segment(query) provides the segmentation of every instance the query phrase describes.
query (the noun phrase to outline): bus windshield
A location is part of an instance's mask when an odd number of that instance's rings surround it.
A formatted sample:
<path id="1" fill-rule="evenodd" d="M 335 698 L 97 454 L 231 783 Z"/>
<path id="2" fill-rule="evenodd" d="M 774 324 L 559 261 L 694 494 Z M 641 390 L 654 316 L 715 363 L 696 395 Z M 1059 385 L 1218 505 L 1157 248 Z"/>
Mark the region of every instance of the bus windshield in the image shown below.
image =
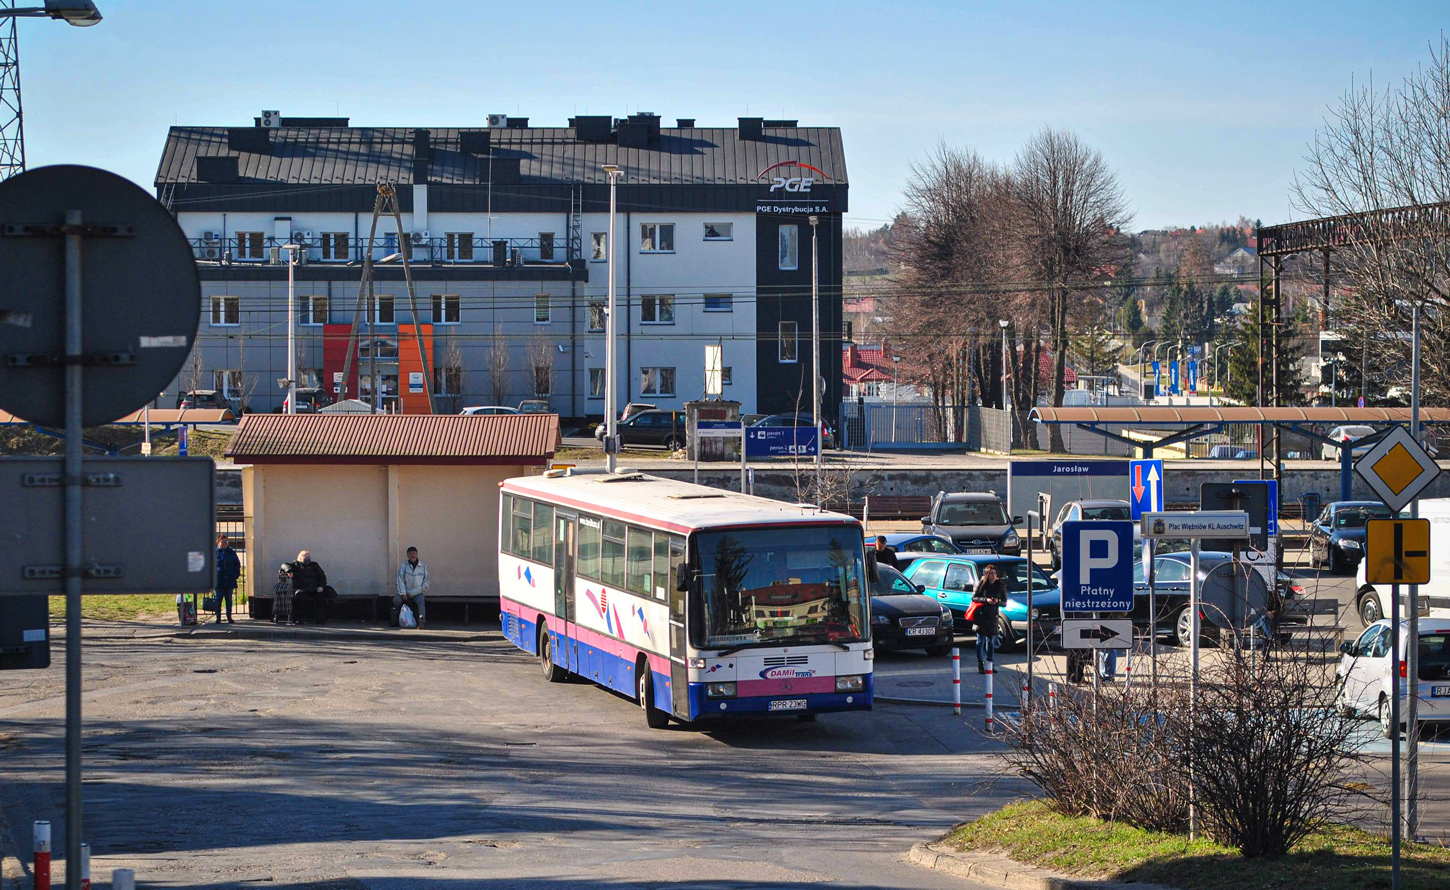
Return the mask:
<path id="1" fill-rule="evenodd" d="M 772 528 L 698 532 L 694 537 L 703 590 L 703 613 L 698 641 L 702 648 L 853 642 L 865 640 L 864 573 L 861 533 L 856 528 L 846 527 Z"/>

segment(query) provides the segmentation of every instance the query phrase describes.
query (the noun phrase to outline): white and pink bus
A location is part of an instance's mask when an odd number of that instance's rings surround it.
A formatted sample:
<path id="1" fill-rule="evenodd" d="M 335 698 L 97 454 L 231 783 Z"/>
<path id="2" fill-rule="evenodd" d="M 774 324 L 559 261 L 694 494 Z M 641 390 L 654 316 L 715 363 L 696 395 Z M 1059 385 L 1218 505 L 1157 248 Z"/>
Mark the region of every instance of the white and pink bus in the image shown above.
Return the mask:
<path id="1" fill-rule="evenodd" d="M 546 680 L 560 681 L 571 673 L 637 698 L 651 728 L 714 717 L 783 712 L 809 720 L 818 712 L 869 709 L 872 701 L 872 646 L 869 633 L 869 588 L 861 525 L 853 517 L 642 474 L 561 470 L 502 482 L 499 560 L 503 633 L 520 648 L 537 655 Z"/>

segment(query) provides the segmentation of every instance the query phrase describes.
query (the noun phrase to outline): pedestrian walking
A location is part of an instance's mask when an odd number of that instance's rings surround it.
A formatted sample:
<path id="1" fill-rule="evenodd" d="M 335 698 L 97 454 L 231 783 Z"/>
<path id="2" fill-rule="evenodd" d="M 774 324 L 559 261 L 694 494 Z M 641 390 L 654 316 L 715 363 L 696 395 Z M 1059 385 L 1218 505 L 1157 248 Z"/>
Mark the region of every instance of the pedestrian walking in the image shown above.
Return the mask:
<path id="1" fill-rule="evenodd" d="M 216 623 L 221 623 L 224 604 L 227 624 L 234 623 L 232 615 L 233 598 L 241 572 L 241 564 L 238 555 L 231 545 L 227 535 L 219 534 L 216 539 L 217 549 L 215 564 L 216 568 L 216 577 L 214 598 Z"/>
<path id="2" fill-rule="evenodd" d="M 985 673 L 985 662 L 993 660 L 995 635 L 998 629 L 1000 606 L 1005 602 L 1007 593 L 1004 582 L 1000 579 L 996 566 L 989 563 L 985 567 L 974 591 L 972 602 L 975 606 L 972 619 L 976 630 L 976 654 L 980 673 Z"/>
<path id="3" fill-rule="evenodd" d="M 428 568 L 419 558 L 419 550 L 415 547 L 409 547 L 406 552 L 406 559 L 399 567 L 396 578 L 396 593 L 393 598 L 394 612 L 398 613 L 404 605 L 409 606 L 416 618 L 418 627 L 423 628 L 426 623 L 426 593 L 429 587 L 430 579 Z"/>

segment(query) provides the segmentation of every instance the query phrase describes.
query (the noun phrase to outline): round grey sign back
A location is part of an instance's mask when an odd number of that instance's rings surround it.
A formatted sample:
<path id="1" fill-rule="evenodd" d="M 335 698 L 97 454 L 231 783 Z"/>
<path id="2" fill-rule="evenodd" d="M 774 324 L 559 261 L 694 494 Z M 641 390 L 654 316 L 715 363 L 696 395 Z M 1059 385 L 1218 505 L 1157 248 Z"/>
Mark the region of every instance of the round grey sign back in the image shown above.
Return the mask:
<path id="1" fill-rule="evenodd" d="M 58 165 L 31 170 L 0 183 L 0 408 L 39 425 L 59 426 L 64 424 L 66 241 L 66 211 L 80 210 L 83 371 L 83 422 L 87 427 L 114 421 L 149 404 L 179 372 L 191 351 L 201 317 L 199 276 L 189 242 L 169 212 L 146 191 L 116 174 L 86 166 Z"/>

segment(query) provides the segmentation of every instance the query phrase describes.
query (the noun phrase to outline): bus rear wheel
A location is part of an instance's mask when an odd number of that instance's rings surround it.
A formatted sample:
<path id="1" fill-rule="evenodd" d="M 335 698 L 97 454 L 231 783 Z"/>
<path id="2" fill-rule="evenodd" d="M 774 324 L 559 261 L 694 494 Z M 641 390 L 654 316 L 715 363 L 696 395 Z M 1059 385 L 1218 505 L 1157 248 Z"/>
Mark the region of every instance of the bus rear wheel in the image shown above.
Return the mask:
<path id="1" fill-rule="evenodd" d="M 552 637 L 541 621 L 540 626 L 538 650 L 541 670 L 546 681 L 556 683 L 566 681 L 566 672 L 563 668 L 556 664 L 553 658 L 553 644 Z"/>
<path id="2" fill-rule="evenodd" d="M 669 720 L 669 714 L 655 706 L 652 673 L 646 660 L 641 658 L 636 666 L 637 682 L 637 699 L 645 714 L 647 726 L 652 729 L 662 729 L 668 726 Z"/>

